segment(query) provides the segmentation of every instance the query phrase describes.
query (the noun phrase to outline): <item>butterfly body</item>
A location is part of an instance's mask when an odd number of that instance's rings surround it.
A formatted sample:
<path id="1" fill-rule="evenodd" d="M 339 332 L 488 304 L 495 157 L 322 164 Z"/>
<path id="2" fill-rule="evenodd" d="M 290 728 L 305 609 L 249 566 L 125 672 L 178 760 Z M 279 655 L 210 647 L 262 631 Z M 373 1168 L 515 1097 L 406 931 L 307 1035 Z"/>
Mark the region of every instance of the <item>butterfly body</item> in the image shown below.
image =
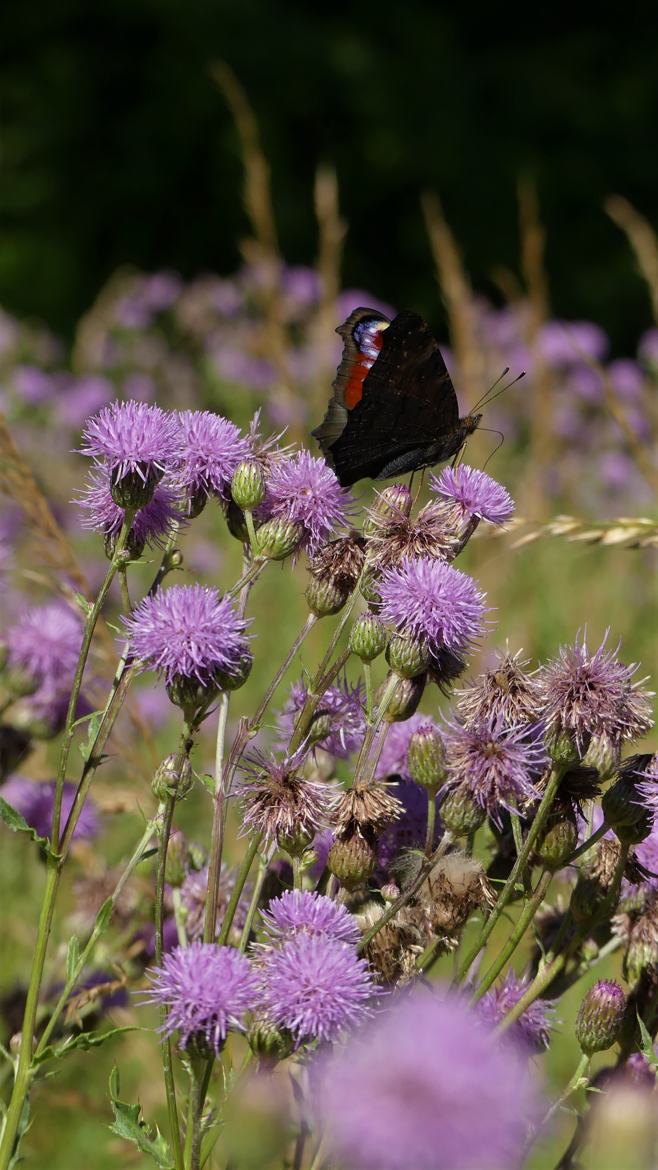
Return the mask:
<path id="1" fill-rule="evenodd" d="M 415 313 L 404 311 L 391 320 L 373 309 L 357 308 L 337 331 L 344 339 L 344 351 L 333 387 L 333 394 L 323 423 L 313 432 L 328 463 L 334 468 L 342 485 L 348 486 L 365 477 L 383 479 L 429 466 L 452 457 L 478 425 L 480 415 L 459 417 L 456 394 L 435 338 L 423 320 Z"/>

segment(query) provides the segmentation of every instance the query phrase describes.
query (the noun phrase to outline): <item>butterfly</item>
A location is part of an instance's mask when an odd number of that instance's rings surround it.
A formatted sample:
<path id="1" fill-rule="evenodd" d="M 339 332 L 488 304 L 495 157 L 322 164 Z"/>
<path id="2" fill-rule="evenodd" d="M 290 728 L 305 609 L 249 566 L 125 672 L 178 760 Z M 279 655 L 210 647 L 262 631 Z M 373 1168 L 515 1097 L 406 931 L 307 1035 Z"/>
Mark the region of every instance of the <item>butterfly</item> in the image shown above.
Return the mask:
<path id="1" fill-rule="evenodd" d="M 349 486 L 363 478 L 383 479 L 428 467 L 455 455 L 480 422 L 481 414 L 473 414 L 460 418 L 455 390 L 434 335 L 419 314 L 404 310 L 391 320 L 376 310 L 359 306 L 336 331 L 343 339 L 344 347 L 327 412 L 321 425 L 313 431 L 327 463 L 334 469 L 342 486 Z"/>

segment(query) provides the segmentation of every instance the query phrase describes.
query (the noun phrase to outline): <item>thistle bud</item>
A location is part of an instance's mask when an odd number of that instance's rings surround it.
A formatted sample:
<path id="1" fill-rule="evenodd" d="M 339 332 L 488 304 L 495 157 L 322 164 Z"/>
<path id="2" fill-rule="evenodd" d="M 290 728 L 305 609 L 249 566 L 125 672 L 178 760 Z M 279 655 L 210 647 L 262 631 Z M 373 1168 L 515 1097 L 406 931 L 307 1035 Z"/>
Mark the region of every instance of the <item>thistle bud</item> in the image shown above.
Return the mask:
<path id="1" fill-rule="evenodd" d="M 407 764 L 409 773 L 413 781 L 434 795 L 446 777 L 445 762 L 446 757 L 444 744 L 441 736 L 435 728 L 428 726 L 413 733 L 410 739 L 407 754 Z"/>
<path id="2" fill-rule="evenodd" d="M 231 498 L 226 507 L 226 516 L 227 526 L 231 535 L 243 544 L 249 544 L 249 535 L 243 511 Z"/>
<path id="3" fill-rule="evenodd" d="M 599 981 L 587 992 L 580 1006 L 575 1024 L 575 1034 L 582 1051 L 587 1055 L 610 1048 L 616 1041 L 623 1026 L 627 1003 L 625 994 L 619 984 L 613 981 Z"/>
<path id="4" fill-rule="evenodd" d="M 580 758 L 577 747 L 573 738 L 569 733 L 563 731 L 546 739 L 545 745 L 548 753 L 555 764 L 565 766 L 578 763 Z"/>
<path id="5" fill-rule="evenodd" d="M 231 484 L 231 495 L 234 502 L 240 509 L 252 511 L 262 503 L 265 495 L 265 477 L 263 469 L 260 464 L 254 461 L 245 460 L 240 463 L 234 473 Z"/>
<path id="6" fill-rule="evenodd" d="M 193 783 L 193 776 L 191 764 L 187 756 L 181 761 L 177 754 L 172 753 L 163 760 L 155 772 L 152 783 L 152 791 L 159 801 L 164 800 L 170 796 L 175 795 L 178 800 L 183 799 L 189 792 Z"/>
<path id="7" fill-rule="evenodd" d="M 200 488 L 188 494 L 186 510 L 186 515 L 189 520 L 197 518 L 205 509 L 208 499 L 207 491 Z"/>
<path id="8" fill-rule="evenodd" d="M 250 676 L 253 665 L 253 655 L 246 649 L 241 656 L 237 665 L 231 672 L 218 670 L 214 673 L 214 680 L 218 690 L 231 692 L 240 689 L 246 682 Z"/>
<path id="9" fill-rule="evenodd" d="M 650 834 L 653 823 L 653 813 L 643 802 L 637 786 L 638 774 L 629 767 L 621 771 L 617 780 L 604 794 L 602 800 L 602 810 L 606 821 L 623 844 L 638 844 Z"/>
<path id="10" fill-rule="evenodd" d="M 613 776 L 619 766 L 620 758 L 620 746 L 612 742 L 608 736 L 592 736 L 588 747 L 583 759 L 583 763 L 596 769 L 602 782 L 607 780 Z"/>
<path id="11" fill-rule="evenodd" d="M 133 526 L 129 533 L 119 558 L 119 564 L 128 564 L 132 561 L 137 561 L 142 557 L 146 544 L 146 538 L 137 536 Z M 106 533 L 104 540 L 104 549 L 106 557 L 110 561 L 115 558 L 120 533 Z"/>
<path id="12" fill-rule="evenodd" d="M 390 639 L 386 652 L 386 658 L 392 670 L 403 678 L 413 679 L 426 671 L 430 660 L 430 654 L 427 645 L 423 640 L 407 635 L 400 635 L 396 634 Z"/>
<path id="13" fill-rule="evenodd" d="M 258 554 L 272 560 L 284 560 L 297 549 L 303 534 L 301 526 L 291 521 L 277 518 L 272 518 L 264 523 L 256 532 L 256 542 Z"/>
<path id="14" fill-rule="evenodd" d="M 16 665 L 6 670 L 3 676 L 3 683 L 8 693 L 16 698 L 27 697 L 35 693 L 39 686 L 39 682 L 37 678 L 24 667 Z"/>
<path id="15" fill-rule="evenodd" d="M 331 732 L 333 727 L 333 721 L 331 713 L 321 711 L 316 713 L 311 722 L 306 733 L 306 741 L 309 747 L 319 743 L 327 738 Z"/>
<path id="16" fill-rule="evenodd" d="M 257 1057 L 276 1061 L 285 1059 L 294 1051 L 294 1041 L 290 1033 L 262 1017 L 255 1017 L 247 1034 L 247 1040 L 252 1051 Z"/>
<path id="17" fill-rule="evenodd" d="M 302 829 L 292 834 L 288 835 L 279 834 L 277 837 L 277 842 L 280 848 L 292 858 L 301 858 L 313 841 L 316 834 L 314 829 Z"/>
<path id="18" fill-rule="evenodd" d="M 425 685 L 425 676 L 421 675 L 412 679 L 397 678 L 395 688 L 389 697 L 383 718 L 388 723 L 407 720 L 415 713 L 422 697 Z M 381 703 L 388 685 L 386 681 L 377 688 L 374 698 L 377 708 Z"/>
<path id="19" fill-rule="evenodd" d="M 534 854 L 537 861 L 550 870 L 557 870 L 563 865 L 576 848 L 578 844 L 578 828 L 576 818 L 572 811 L 566 808 L 558 808 L 548 815 L 546 824 L 535 844 Z"/>
<path id="20" fill-rule="evenodd" d="M 118 467 L 112 472 L 110 482 L 110 490 L 113 501 L 120 507 L 124 509 L 138 510 L 145 507 L 151 500 L 158 484 L 162 478 L 163 472 L 153 464 L 144 464 L 142 468 L 119 475 Z"/>
<path id="21" fill-rule="evenodd" d="M 305 597 L 310 611 L 319 618 L 337 613 L 344 607 L 350 595 L 350 589 L 329 579 L 322 580 L 312 577 L 305 592 Z"/>
<path id="22" fill-rule="evenodd" d="M 384 627 L 380 620 L 373 613 L 365 613 L 359 617 L 352 628 L 349 641 L 349 649 L 365 663 L 369 663 L 379 656 L 386 647 L 387 635 Z"/>
<path id="23" fill-rule="evenodd" d="M 408 487 L 403 484 L 392 484 L 376 494 L 375 500 L 371 508 L 364 526 L 364 532 L 366 536 L 370 535 L 383 525 L 410 516 L 413 503 L 413 497 Z"/>
<path id="24" fill-rule="evenodd" d="M 603 917 L 607 917 L 613 912 L 616 901 L 614 883 L 621 848 L 618 841 L 603 839 L 591 850 L 587 866 L 579 877 L 571 897 L 570 910 L 575 921 L 580 925 L 593 925 Z"/>
<path id="25" fill-rule="evenodd" d="M 363 572 L 360 583 L 360 592 L 369 605 L 378 606 L 381 604 L 381 596 L 379 590 L 379 574 L 374 567 L 367 567 Z"/>
<path id="26" fill-rule="evenodd" d="M 202 708 L 210 704 L 217 693 L 218 687 L 214 680 L 204 683 L 190 676 L 177 675 L 166 686 L 167 695 L 172 703 L 181 708 L 190 720 Z"/>
<path id="27" fill-rule="evenodd" d="M 348 835 L 337 838 L 328 854 L 327 867 L 343 886 L 349 890 L 354 889 L 363 884 L 373 873 L 376 863 L 376 852 L 373 841 L 367 836 L 357 831 Z"/>
<path id="28" fill-rule="evenodd" d="M 486 818 L 486 812 L 483 806 L 476 802 L 469 790 L 463 785 L 458 785 L 448 791 L 440 806 L 440 812 L 441 820 L 445 828 L 456 838 L 467 836 L 478 830 Z"/>

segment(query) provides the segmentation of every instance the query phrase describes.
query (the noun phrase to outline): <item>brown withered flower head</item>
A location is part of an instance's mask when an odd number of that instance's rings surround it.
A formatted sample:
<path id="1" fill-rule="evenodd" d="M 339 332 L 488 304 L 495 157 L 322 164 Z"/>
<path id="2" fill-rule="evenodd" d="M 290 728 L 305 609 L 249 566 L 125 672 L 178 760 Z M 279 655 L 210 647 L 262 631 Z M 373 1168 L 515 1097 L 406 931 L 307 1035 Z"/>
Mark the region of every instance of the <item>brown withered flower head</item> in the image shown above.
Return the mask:
<path id="1" fill-rule="evenodd" d="M 456 691 L 456 706 L 461 720 L 468 726 L 490 717 L 500 718 L 504 725 L 509 727 L 536 722 L 541 714 L 544 701 L 541 685 L 535 673 L 526 671 L 530 661 L 522 658 L 520 651 L 512 655 L 507 652 L 499 652 L 498 661 L 492 669 L 478 676 L 472 685 Z"/>
<path id="2" fill-rule="evenodd" d="M 328 580 L 337 587 L 352 592 L 359 578 L 365 562 L 365 553 L 366 541 L 358 532 L 354 531 L 347 535 L 325 543 L 309 561 L 309 571 L 316 580 L 323 581 Z"/>
<path id="3" fill-rule="evenodd" d="M 444 856 L 419 891 L 418 904 L 425 916 L 430 933 L 443 933 L 450 934 L 462 927 L 476 905 L 492 907 L 495 901 L 480 862 L 457 851 Z"/>
<path id="4" fill-rule="evenodd" d="M 370 513 L 368 551 L 369 557 L 380 572 L 399 564 L 406 558 L 430 557 L 448 561 L 453 559 L 458 543 L 458 533 L 447 509 L 440 503 L 432 502 L 424 506 L 415 517 L 400 512 L 390 511 L 385 517 L 374 511 Z"/>
<path id="5" fill-rule="evenodd" d="M 245 830 L 263 834 L 267 842 L 287 843 L 293 840 L 312 840 L 315 834 L 331 822 L 339 791 L 335 784 L 323 780 L 318 772 L 305 775 L 304 766 L 305 749 L 301 749 L 293 755 L 279 760 L 256 751 L 246 759 L 243 769 L 247 777 L 239 786 L 238 793 L 242 801 Z"/>
<path id="6" fill-rule="evenodd" d="M 368 785 L 358 785 L 342 793 L 337 803 L 334 815 L 334 824 L 340 833 L 349 832 L 356 828 L 362 831 L 369 829 L 377 833 L 387 824 L 398 819 L 404 813 L 404 807 L 385 784 L 375 782 Z"/>

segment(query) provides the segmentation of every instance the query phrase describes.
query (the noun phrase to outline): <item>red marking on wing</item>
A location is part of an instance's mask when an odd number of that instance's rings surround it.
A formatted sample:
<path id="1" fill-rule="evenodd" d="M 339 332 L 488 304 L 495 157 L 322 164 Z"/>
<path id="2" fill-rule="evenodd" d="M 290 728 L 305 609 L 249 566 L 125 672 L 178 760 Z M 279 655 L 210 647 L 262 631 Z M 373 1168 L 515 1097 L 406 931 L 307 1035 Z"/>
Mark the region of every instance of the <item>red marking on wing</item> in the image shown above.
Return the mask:
<path id="1" fill-rule="evenodd" d="M 346 386 L 344 396 L 345 405 L 348 409 L 352 409 L 361 401 L 364 381 L 377 358 L 377 355 L 371 356 L 360 350 L 360 355 L 353 363 Z M 379 351 L 383 343 L 383 330 L 374 333 L 369 339 L 369 345 Z"/>

